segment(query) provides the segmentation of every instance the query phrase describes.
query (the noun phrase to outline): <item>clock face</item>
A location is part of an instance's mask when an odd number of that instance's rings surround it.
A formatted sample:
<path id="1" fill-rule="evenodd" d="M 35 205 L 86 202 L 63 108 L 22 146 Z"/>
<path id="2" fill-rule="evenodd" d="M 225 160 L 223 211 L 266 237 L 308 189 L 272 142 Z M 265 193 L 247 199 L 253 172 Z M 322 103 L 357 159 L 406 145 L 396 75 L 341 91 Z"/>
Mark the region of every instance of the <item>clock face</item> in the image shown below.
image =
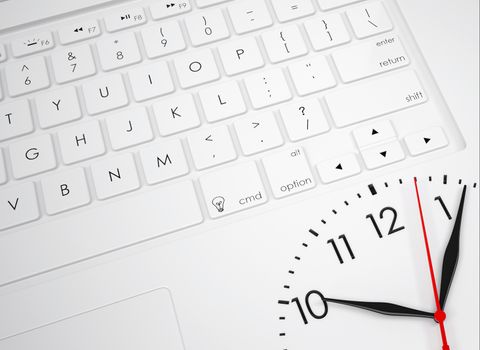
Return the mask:
<path id="1" fill-rule="evenodd" d="M 435 177 L 395 179 L 384 183 L 376 183 L 360 188 L 327 212 L 319 212 L 317 223 L 300 234 L 298 244 L 292 247 L 290 267 L 284 276 L 277 300 L 278 337 L 281 349 L 326 349 L 330 350 L 361 349 L 478 349 L 479 305 L 479 275 L 478 186 L 474 181 L 443 176 Z"/>

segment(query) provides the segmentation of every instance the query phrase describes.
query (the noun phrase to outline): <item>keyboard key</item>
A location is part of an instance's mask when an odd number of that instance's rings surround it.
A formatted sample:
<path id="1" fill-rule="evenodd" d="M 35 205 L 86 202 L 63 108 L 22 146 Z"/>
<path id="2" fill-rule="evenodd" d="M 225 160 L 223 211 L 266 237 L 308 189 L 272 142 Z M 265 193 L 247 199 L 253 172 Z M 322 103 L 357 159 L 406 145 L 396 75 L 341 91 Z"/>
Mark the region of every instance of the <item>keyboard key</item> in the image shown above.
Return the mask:
<path id="1" fill-rule="evenodd" d="M 29 182 L 14 186 L 0 189 L 0 230 L 2 230 L 25 223 L 37 220 L 40 216 L 34 184 Z"/>
<path id="2" fill-rule="evenodd" d="M 200 121 L 192 95 L 188 94 L 183 94 L 181 95 L 176 95 L 168 99 L 161 100 L 153 105 L 153 109 L 160 135 L 166 136 L 200 126 Z"/>
<path id="3" fill-rule="evenodd" d="M 201 12 L 186 17 L 185 22 L 191 41 L 194 46 L 198 46 L 216 41 L 227 38 L 230 34 L 223 15 L 221 9 L 217 9 L 207 12 Z"/>
<path id="4" fill-rule="evenodd" d="M 213 55 L 210 49 L 204 49 L 206 50 L 194 51 L 191 53 L 180 56 L 175 59 L 174 62 L 179 81 L 182 88 L 187 88 L 213 81 L 219 79 L 220 77 Z"/>
<path id="5" fill-rule="evenodd" d="M 142 148 L 140 152 L 140 157 L 143 167 L 146 180 L 148 184 L 153 184 L 168 180 L 185 175 L 189 172 L 189 167 L 184 154 L 183 148 L 179 140 L 172 140 L 168 141 L 161 141 L 151 144 L 145 148 Z"/>
<path id="6" fill-rule="evenodd" d="M 351 153 L 323 161 L 317 165 L 317 170 L 321 179 L 322 183 L 329 183 L 355 175 L 360 173 L 361 169 L 355 154 Z"/>
<path id="7" fill-rule="evenodd" d="M 312 4 L 311 0 L 271 0 L 273 6 L 276 14 L 280 22 L 284 22 L 314 14 L 315 10 Z"/>
<path id="8" fill-rule="evenodd" d="M 0 184 L 2 184 L 6 182 L 7 180 L 7 176 L 5 164 L 2 150 L 0 148 Z"/>
<path id="9" fill-rule="evenodd" d="M 292 97 L 290 90 L 282 71 L 280 68 L 276 68 L 245 77 L 245 84 L 251 101 L 254 108 L 257 109 L 265 107 L 288 100 Z"/>
<path id="10" fill-rule="evenodd" d="M 101 34 L 101 30 L 96 19 L 87 19 L 73 24 L 69 24 L 59 29 L 58 33 L 59 35 L 60 42 L 64 45 L 92 38 L 99 36 Z"/>
<path id="11" fill-rule="evenodd" d="M 392 142 L 388 143 L 362 150 L 362 156 L 364 160 L 365 164 L 368 169 L 374 169 L 400 161 L 404 159 L 405 155 L 399 142 L 397 140 Z"/>
<path id="12" fill-rule="evenodd" d="M 310 166 L 302 149 L 288 149 L 272 155 L 268 156 L 262 160 L 264 168 L 266 173 L 273 193 L 276 198 L 281 198 L 301 192 L 315 187 L 315 182 L 310 167 Z"/>
<path id="13" fill-rule="evenodd" d="M 214 129 L 205 130 L 192 134 L 188 136 L 188 141 L 190 149 L 196 168 L 200 170 L 218 165 L 236 159 L 237 155 L 229 132 L 227 126 L 222 126 Z"/>
<path id="14" fill-rule="evenodd" d="M 85 99 L 86 107 L 89 114 L 93 115 L 111 110 L 117 108 L 122 107 L 128 104 L 128 99 L 121 75 L 116 74 L 101 77 L 83 84 L 82 88 Z"/>
<path id="15" fill-rule="evenodd" d="M 82 114 L 80 108 L 75 87 L 69 85 L 68 87 L 47 92 L 37 96 L 35 101 L 39 123 L 42 128 L 47 128 L 58 125 L 75 120 L 80 119 Z"/>
<path id="16" fill-rule="evenodd" d="M 307 48 L 303 40 L 303 38 L 297 26 L 292 25 L 290 26 L 276 29 L 271 31 L 265 32 L 262 35 L 263 42 L 270 60 L 274 63 L 283 61 L 304 55 L 308 52 Z"/>
<path id="17" fill-rule="evenodd" d="M 404 66 L 409 64 L 409 59 L 398 37 L 393 36 L 380 40 L 375 40 L 346 48 L 333 52 L 332 56 L 341 77 L 344 82 L 349 82 Z"/>
<path id="18" fill-rule="evenodd" d="M 234 81 L 226 81 L 228 82 L 210 86 L 199 91 L 199 95 L 206 118 L 209 122 L 213 122 L 221 120 L 242 114 L 246 112 L 246 107 L 240 90 L 238 84 Z"/>
<path id="19" fill-rule="evenodd" d="M 244 38 L 226 43 L 219 47 L 219 53 L 225 70 L 228 75 L 234 75 L 258 68 L 263 67 L 264 65 L 264 60 L 254 37 L 244 37 Z"/>
<path id="20" fill-rule="evenodd" d="M 382 3 L 378 2 L 373 2 L 347 10 L 347 15 L 353 28 L 355 34 L 358 38 L 362 38 L 370 36 L 391 30 L 393 27 L 388 15 Z"/>
<path id="21" fill-rule="evenodd" d="M 153 136 L 147 112 L 143 106 L 131 109 L 122 111 L 106 118 L 105 121 L 109 135 L 111 144 L 114 150 L 118 150 L 142 143 L 152 140 Z"/>
<path id="22" fill-rule="evenodd" d="M 351 39 L 344 22 L 340 14 L 330 14 L 320 18 L 316 18 L 305 21 L 305 28 L 314 50 L 319 51 L 349 42 Z"/>
<path id="23" fill-rule="evenodd" d="M 56 81 L 61 84 L 93 75 L 96 73 L 96 66 L 89 45 L 82 45 L 59 51 L 57 51 L 51 56 L 52 60 L 53 69 Z"/>
<path id="24" fill-rule="evenodd" d="M 50 220 L 39 225 L 34 225 L 23 229 L 21 234 L 12 234 L 0 235 L 0 266 L 10 266 L 0 269 L 0 284 L 3 284 L 98 255 L 172 232 L 201 223 L 203 219 L 194 187 L 191 181 L 184 181 L 162 186 L 154 186 L 147 191 L 97 205 L 94 209 L 78 211 L 75 215 L 69 215 L 66 219 Z M 112 218 L 101 232 L 101 240 L 98 233 L 98 222 L 104 222 L 108 218 Z M 0 213 L 0 220 L 2 227 L 5 223 L 3 213 Z M 128 207 L 128 215 L 118 215 L 124 212 Z M 28 237 L 28 244 L 25 244 L 25 237 Z M 135 226 L 132 231 L 132 222 Z M 43 234 L 38 234 L 40 229 Z"/>
<path id="25" fill-rule="evenodd" d="M 429 152 L 438 149 L 448 146 L 448 140 L 446 136 L 441 127 L 433 127 L 428 129 L 412 134 L 406 136 L 404 140 L 411 155 L 415 156 Z"/>
<path id="26" fill-rule="evenodd" d="M 135 36 L 133 32 L 128 32 L 109 37 L 98 41 L 97 48 L 102 68 L 107 71 L 133 64 L 141 61 L 141 57 Z"/>
<path id="27" fill-rule="evenodd" d="M 150 5 L 150 9 L 153 19 L 157 20 L 187 12 L 191 10 L 190 0 L 184 0 L 176 2 L 172 2 L 171 0 L 159 0 L 154 3 Z M 174 3 L 173 7 L 171 4 Z"/>
<path id="28" fill-rule="evenodd" d="M 5 70 L 5 74 L 8 90 L 11 96 L 13 97 L 42 89 L 49 86 L 50 82 L 44 58 L 40 56 L 26 60 L 14 62 L 6 65 Z"/>
<path id="29" fill-rule="evenodd" d="M 18 99 L 12 102 L 4 104 L 0 104 L 0 141 L 1 141 L 29 133 L 33 131 L 33 126 L 30 108 L 28 100 Z"/>
<path id="30" fill-rule="evenodd" d="M 12 166 L 13 176 L 17 179 L 23 178 L 29 176 L 50 170 L 56 168 L 56 159 L 52 141 L 50 135 L 46 134 L 45 135 L 37 136 L 27 139 L 22 140 L 10 145 L 10 158 Z"/>
<path id="31" fill-rule="evenodd" d="M 263 204 L 267 201 L 267 196 L 256 166 L 254 162 L 245 162 L 210 173 L 203 176 L 199 179 L 206 203 L 209 214 L 212 218 L 216 218 Z"/>
<path id="32" fill-rule="evenodd" d="M 250 155 L 283 145 L 283 139 L 272 111 L 267 113 L 259 114 L 251 114 L 240 119 L 235 122 L 235 128 L 242 150 L 245 155 Z"/>
<path id="33" fill-rule="evenodd" d="M 317 135 L 328 131 L 330 128 L 322 108 L 318 99 L 313 98 L 306 100 L 300 100 L 290 104 L 283 106 L 280 110 L 281 115 L 290 140 L 296 141 Z"/>
<path id="34" fill-rule="evenodd" d="M 106 30 L 112 32 L 139 25 L 145 23 L 146 17 L 144 11 L 141 7 L 130 7 L 118 12 L 109 15 L 104 18 Z"/>
<path id="35" fill-rule="evenodd" d="M 363 0 L 317 0 L 317 1 L 319 5 L 322 10 L 327 10 L 347 5 L 353 3 L 358 2 Z"/>
<path id="36" fill-rule="evenodd" d="M 175 89 L 168 67 L 167 63 L 163 61 L 159 61 L 149 65 L 142 65 L 131 70 L 128 73 L 133 95 L 136 101 L 138 102 L 167 94 L 173 92 Z"/>
<path id="37" fill-rule="evenodd" d="M 353 135 L 357 144 L 360 149 L 374 145 L 374 144 L 383 143 L 386 141 L 396 138 L 396 133 L 390 121 L 386 120 L 381 120 L 374 123 L 358 128 L 353 131 Z"/>
<path id="38" fill-rule="evenodd" d="M 404 71 L 390 75 L 364 82 L 333 92 L 325 96 L 326 101 L 335 124 L 340 127 L 360 122 L 375 117 L 422 103 L 427 100 L 427 96 L 420 83 L 416 75 L 413 71 Z"/>
<path id="39" fill-rule="evenodd" d="M 54 41 L 51 33 L 46 31 L 40 33 L 30 34 L 26 36 L 16 39 L 11 42 L 11 46 L 14 57 L 20 57 L 54 48 Z"/>
<path id="40" fill-rule="evenodd" d="M 58 138 L 63 160 L 66 164 L 70 164 L 81 161 L 104 154 L 105 150 L 102 133 L 98 121 L 93 120 L 88 122 L 79 124 L 60 130 L 58 134 Z"/>
<path id="41" fill-rule="evenodd" d="M 90 203 L 90 197 L 89 190 L 83 168 L 75 168 L 48 176 L 42 179 L 41 183 L 46 210 L 49 215 L 53 215 L 62 212 L 83 206 Z"/>
<path id="42" fill-rule="evenodd" d="M 7 55 L 4 45 L 0 44 L 0 62 L 4 62 L 7 58 Z"/>
<path id="43" fill-rule="evenodd" d="M 184 50 L 186 47 L 182 31 L 177 21 L 172 21 L 154 25 L 142 29 L 141 32 L 145 49 L 148 57 L 153 58 L 159 57 Z"/>
<path id="44" fill-rule="evenodd" d="M 199 8 L 202 8 L 210 6 L 228 1 L 231 1 L 229 0 L 196 0 L 196 3 Z"/>
<path id="45" fill-rule="evenodd" d="M 131 154 L 126 153 L 119 156 L 108 158 L 91 166 L 91 170 L 97 195 L 100 200 L 105 199 L 128 192 L 138 189 L 140 185 L 134 160 Z"/>
<path id="46" fill-rule="evenodd" d="M 235 30 L 239 34 L 241 34 L 267 27 L 273 24 L 269 9 L 266 6 L 264 0 L 246 0 L 242 1 L 237 1 L 228 6 L 228 11 Z"/>
<path id="47" fill-rule="evenodd" d="M 290 64 L 288 67 L 290 75 L 293 81 L 298 94 L 302 96 L 336 86 L 336 82 L 325 56 L 318 55 Z"/>

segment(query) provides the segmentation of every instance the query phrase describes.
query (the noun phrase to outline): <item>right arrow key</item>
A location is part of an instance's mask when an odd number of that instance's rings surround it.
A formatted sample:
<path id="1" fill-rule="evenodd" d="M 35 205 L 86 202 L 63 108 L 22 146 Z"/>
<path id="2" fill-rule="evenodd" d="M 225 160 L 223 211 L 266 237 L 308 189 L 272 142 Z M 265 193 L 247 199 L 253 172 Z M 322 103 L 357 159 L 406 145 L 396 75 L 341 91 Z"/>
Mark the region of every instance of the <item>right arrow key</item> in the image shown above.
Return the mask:
<path id="1" fill-rule="evenodd" d="M 405 136 L 405 142 L 409 151 L 412 156 L 416 156 L 422 154 L 438 149 L 448 146 L 448 140 L 444 132 L 441 127 L 434 127 L 412 134 Z"/>

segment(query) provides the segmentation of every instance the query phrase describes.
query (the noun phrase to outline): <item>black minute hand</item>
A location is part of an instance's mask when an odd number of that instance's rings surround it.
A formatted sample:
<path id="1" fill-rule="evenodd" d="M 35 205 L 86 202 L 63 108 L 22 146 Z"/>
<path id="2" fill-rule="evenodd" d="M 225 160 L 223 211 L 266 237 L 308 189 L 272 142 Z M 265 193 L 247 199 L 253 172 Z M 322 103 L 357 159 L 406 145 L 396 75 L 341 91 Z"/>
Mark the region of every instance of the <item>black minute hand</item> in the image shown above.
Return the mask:
<path id="1" fill-rule="evenodd" d="M 346 300 L 326 298 L 324 299 L 328 302 L 335 303 L 354 307 L 386 315 L 393 316 L 416 317 L 420 317 L 434 319 L 434 314 L 432 313 L 414 309 L 402 306 L 395 304 L 383 302 L 372 302 L 360 301 Z"/>
<path id="2" fill-rule="evenodd" d="M 453 229 L 445 251 L 443 260 L 440 293 L 440 301 L 441 309 L 444 310 L 444 308 L 448 294 L 455 272 L 459 257 L 460 234 L 462 217 L 466 191 L 466 185 L 464 185 Z"/>

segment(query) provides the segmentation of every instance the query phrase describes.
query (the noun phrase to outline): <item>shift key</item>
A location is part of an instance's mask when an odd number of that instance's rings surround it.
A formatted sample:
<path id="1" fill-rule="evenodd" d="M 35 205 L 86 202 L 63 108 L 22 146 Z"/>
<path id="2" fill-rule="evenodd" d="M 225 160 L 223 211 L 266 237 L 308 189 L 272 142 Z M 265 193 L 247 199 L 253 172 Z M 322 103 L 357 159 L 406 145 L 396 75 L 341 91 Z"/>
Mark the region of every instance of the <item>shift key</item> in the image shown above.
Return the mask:
<path id="1" fill-rule="evenodd" d="M 422 86 L 415 72 L 407 70 L 401 72 L 355 84 L 326 95 L 325 100 L 327 104 L 331 115 L 336 125 L 341 127 L 361 122 L 366 120 L 420 104 L 427 101 L 427 95 Z"/>

